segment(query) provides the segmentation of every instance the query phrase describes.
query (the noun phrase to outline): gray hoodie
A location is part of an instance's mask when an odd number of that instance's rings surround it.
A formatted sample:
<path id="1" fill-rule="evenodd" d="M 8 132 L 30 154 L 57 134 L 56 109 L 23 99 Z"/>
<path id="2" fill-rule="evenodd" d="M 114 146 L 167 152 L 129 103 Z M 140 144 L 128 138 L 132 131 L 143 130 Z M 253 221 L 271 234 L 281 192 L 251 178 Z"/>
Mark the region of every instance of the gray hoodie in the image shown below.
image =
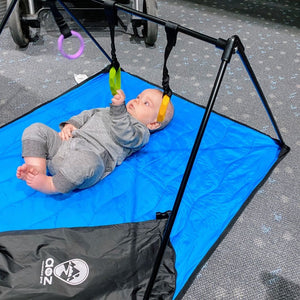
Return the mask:
<path id="1" fill-rule="evenodd" d="M 106 155 L 105 163 L 106 169 L 103 178 L 114 169 L 116 165 L 120 165 L 124 159 L 140 149 L 149 141 L 150 132 L 146 126 L 128 114 L 125 104 L 118 106 L 110 105 L 110 107 L 87 110 L 82 112 L 78 115 L 74 116 L 67 121 L 60 124 L 61 129 L 67 122 L 73 125 L 78 129 L 72 132 L 73 142 L 75 142 L 76 138 L 82 138 L 88 142 L 89 150 L 93 151 L 95 154 L 103 156 L 103 149 L 110 155 Z"/>

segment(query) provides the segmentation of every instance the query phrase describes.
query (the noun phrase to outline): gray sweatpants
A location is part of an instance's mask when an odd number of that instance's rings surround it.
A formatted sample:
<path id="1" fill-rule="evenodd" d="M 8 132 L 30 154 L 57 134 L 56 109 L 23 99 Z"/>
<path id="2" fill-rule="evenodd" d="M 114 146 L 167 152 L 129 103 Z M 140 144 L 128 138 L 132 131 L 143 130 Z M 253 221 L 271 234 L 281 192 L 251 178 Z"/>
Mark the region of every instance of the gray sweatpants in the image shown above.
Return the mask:
<path id="1" fill-rule="evenodd" d="M 105 166 L 101 155 L 95 154 L 84 139 L 80 138 L 72 138 L 67 141 L 62 141 L 57 132 L 51 128 L 41 123 L 35 123 L 24 130 L 22 138 L 22 157 L 39 157 L 47 159 L 47 166 L 50 173 L 53 177 L 53 182 L 56 189 L 62 193 L 66 193 L 77 188 L 80 189 L 88 188 L 101 180 L 105 170 Z"/>

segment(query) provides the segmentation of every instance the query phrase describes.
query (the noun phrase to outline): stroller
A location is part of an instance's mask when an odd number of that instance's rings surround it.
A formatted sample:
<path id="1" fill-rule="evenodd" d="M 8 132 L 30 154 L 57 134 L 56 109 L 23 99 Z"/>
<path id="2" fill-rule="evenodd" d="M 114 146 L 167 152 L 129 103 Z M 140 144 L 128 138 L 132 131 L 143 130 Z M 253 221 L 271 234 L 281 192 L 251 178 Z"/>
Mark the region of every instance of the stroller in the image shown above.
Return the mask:
<path id="1" fill-rule="evenodd" d="M 49 11 L 48 0 L 18 0 L 18 1 L 13 10 L 8 21 L 8 25 L 14 42 L 21 48 L 27 47 L 29 43 L 36 40 L 37 36 L 32 34 L 32 29 L 39 29 L 41 25 L 41 16 L 45 11 Z M 83 0 L 70 0 L 67 1 L 69 9 L 76 18 L 80 19 L 84 18 L 97 20 L 99 22 L 104 19 L 104 8 L 101 4 Z M 158 25 L 154 23 L 142 19 L 138 17 L 132 16 L 131 19 L 132 27 L 134 35 L 140 37 L 138 29 L 141 27 L 142 37 L 147 45 L 152 46 L 155 44 L 157 37 Z M 118 0 L 116 2 L 130 6 L 139 11 L 155 16 L 157 15 L 157 4 L 156 0 Z M 4 11 L 5 4 L 5 0 L 0 0 L 0 6 Z M 123 23 L 119 17 L 118 20 L 123 28 L 127 29 L 127 25 Z M 15 0 L 7 0 L 7 8 L 11 3 Z"/>

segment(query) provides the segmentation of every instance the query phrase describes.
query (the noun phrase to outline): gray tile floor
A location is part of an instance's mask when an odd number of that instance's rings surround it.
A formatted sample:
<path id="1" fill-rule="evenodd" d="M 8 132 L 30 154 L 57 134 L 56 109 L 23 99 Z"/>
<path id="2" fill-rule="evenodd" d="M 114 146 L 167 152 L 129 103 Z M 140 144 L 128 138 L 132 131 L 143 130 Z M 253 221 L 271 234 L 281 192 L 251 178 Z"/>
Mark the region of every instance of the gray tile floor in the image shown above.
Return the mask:
<path id="1" fill-rule="evenodd" d="M 300 214 L 299 162 L 300 158 L 300 107 L 299 103 L 300 75 L 300 2 L 290 0 L 238 1 L 234 0 L 164 1 L 158 0 L 158 16 L 213 37 L 226 39 L 237 34 L 241 39 L 246 49 L 246 53 L 268 100 L 286 144 L 291 147 L 291 152 L 275 169 L 267 181 L 254 197 L 225 238 L 200 271 L 182 299 L 300 299 L 300 244 L 299 240 Z M 85 36 L 85 52 L 78 60 L 68 61 L 58 53 L 56 45 L 58 33 L 50 17 L 45 14 L 40 34 L 40 40 L 21 51 L 14 44 L 6 27 L 0 37 L 0 126 L 22 115 L 42 103 L 59 95 L 76 84 L 73 74 L 84 74 L 91 76 L 103 68 L 108 62 L 90 40 Z M 169 59 L 170 83 L 173 90 L 182 96 L 203 105 L 207 102 L 219 64 L 222 52 L 211 45 L 178 33 L 177 44 Z M 217 111 L 275 137 L 274 132 L 262 105 L 238 55 L 234 55 L 228 68 L 215 107 Z M 144 41 L 135 41 L 129 33 L 117 32 L 116 39 L 117 55 L 122 66 L 126 71 L 136 74 L 149 81 L 160 84 L 164 49 L 166 41 L 163 28 L 159 27 L 157 43 L 152 47 L 145 47 Z M 93 27 L 92 32 L 94 36 L 105 49 L 110 52 L 109 34 L 107 29 Z M 72 52 L 76 52 L 77 42 L 71 39 L 65 41 L 65 50 Z"/>

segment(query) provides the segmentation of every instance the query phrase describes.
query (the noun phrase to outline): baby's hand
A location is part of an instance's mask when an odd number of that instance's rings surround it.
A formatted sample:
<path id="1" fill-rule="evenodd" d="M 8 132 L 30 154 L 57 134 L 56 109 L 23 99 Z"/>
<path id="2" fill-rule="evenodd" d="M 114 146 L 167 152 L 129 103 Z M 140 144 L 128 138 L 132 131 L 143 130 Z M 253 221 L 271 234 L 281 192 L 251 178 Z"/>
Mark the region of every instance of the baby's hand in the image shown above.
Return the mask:
<path id="1" fill-rule="evenodd" d="M 118 91 L 117 89 L 117 94 L 113 96 L 115 97 L 112 98 L 112 104 L 118 106 L 124 103 L 125 99 L 125 95 L 123 91 L 124 90 L 119 89 Z"/>
<path id="2" fill-rule="evenodd" d="M 72 137 L 72 132 L 77 129 L 74 125 L 67 123 L 62 129 L 60 133 L 59 131 L 59 135 L 61 139 L 61 140 L 65 141 Z"/>

